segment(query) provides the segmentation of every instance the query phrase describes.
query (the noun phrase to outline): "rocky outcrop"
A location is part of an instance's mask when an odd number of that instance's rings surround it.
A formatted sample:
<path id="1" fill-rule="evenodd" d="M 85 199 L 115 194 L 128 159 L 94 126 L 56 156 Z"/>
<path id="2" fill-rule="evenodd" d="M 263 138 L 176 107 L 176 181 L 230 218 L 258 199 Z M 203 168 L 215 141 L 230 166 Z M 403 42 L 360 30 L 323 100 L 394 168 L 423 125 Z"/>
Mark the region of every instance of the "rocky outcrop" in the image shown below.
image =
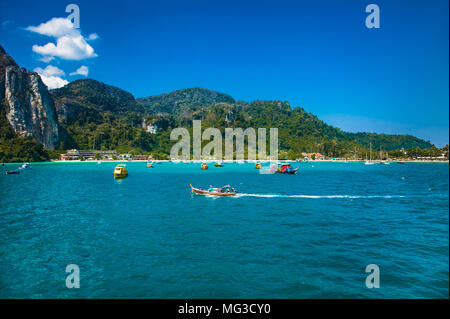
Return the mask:
<path id="1" fill-rule="evenodd" d="M 42 143 L 46 149 L 54 149 L 55 145 L 58 141 L 59 133 L 57 117 L 54 103 L 48 90 L 38 74 L 19 67 L 9 55 L 8 56 L 0 45 L 0 94 L 2 105 L 5 111 L 1 116 L 6 116 L 9 123 L 16 133 L 22 136 L 31 136 L 38 142 Z"/>

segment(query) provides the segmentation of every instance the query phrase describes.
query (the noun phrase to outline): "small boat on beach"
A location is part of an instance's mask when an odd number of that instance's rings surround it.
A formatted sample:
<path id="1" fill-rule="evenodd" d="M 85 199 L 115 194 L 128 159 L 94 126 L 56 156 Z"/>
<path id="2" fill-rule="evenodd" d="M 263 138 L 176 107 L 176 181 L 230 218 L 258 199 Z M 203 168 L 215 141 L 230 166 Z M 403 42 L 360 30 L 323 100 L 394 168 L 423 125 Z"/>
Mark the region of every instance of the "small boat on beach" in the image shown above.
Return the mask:
<path id="1" fill-rule="evenodd" d="M 14 169 L 16 170 L 5 170 L 5 173 L 8 175 L 16 174 L 20 174 L 20 170 L 18 169 Z"/>
<path id="2" fill-rule="evenodd" d="M 124 178 L 128 176 L 128 171 L 127 173 L 126 165 L 124 164 L 118 164 L 115 168 L 113 174 L 115 179 L 116 178 Z"/>
<path id="3" fill-rule="evenodd" d="M 208 166 L 206 162 L 203 162 L 201 166 L 202 171 L 203 170 L 207 170 L 208 168 Z"/>
<path id="4" fill-rule="evenodd" d="M 205 190 L 201 188 L 196 188 L 191 185 L 193 184 L 190 184 L 191 189 L 191 193 L 198 195 L 202 195 L 223 196 L 235 196 L 237 193 L 237 191 L 229 185 L 226 185 L 221 188 L 213 188 L 211 185 L 208 190 Z"/>

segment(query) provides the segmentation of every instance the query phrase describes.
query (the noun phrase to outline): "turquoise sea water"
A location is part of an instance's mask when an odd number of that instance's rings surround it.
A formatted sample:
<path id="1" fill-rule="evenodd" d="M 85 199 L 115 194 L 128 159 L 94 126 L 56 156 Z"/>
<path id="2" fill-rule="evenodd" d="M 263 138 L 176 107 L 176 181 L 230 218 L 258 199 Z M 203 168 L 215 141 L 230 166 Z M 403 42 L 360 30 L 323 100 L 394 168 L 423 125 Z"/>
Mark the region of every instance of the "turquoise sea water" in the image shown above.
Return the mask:
<path id="1" fill-rule="evenodd" d="M 128 163 L 129 177 L 120 181 L 113 179 L 112 172 L 116 163 L 105 162 L 99 165 L 92 163 L 62 163 L 32 164 L 33 168 L 18 175 L 0 175 L 0 298 L 449 298 L 449 164 L 418 164 L 414 163 L 366 166 L 361 163 L 298 163 L 299 175 L 260 175 L 252 164 L 227 164 L 222 168 L 211 167 L 206 171 L 200 170 L 200 164 L 164 163 L 147 169 L 145 163 Z M 198 187 L 219 186 L 230 183 L 243 194 L 235 198 L 192 196 L 189 191 L 189 183 Z M 368 289 L 365 285 L 367 264 L 377 264 L 380 268 L 380 289 Z M 67 264 L 77 264 L 80 268 L 80 289 L 66 289 Z"/>

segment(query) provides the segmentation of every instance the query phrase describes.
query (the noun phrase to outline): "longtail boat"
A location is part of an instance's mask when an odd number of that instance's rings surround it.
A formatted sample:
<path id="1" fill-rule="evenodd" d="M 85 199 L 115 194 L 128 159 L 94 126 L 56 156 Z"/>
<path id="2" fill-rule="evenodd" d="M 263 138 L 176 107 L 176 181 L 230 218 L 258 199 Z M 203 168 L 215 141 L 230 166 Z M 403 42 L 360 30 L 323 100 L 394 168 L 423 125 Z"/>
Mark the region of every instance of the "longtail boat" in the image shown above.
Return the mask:
<path id="1" fill-rule="evenodd" d="M 7 170 L 5 171 L 7 175 L 16 174 L 20 174 L 20 170 L 16 169 L 14 170 L 9 170 L 9 171 Z"/>
<path id="2" fill-rule="evenodd" d="M 234 196 L 238 193 L 235 191 L 230 191 L 232 188 L 228 185 L 224 186 L 221 188 L 211 188 L 207 190 L 204 190 L 200 188 L 196 188 L 191 185 L 193 184 L 190 184 L 191 189 L 191 193 L 193 193 L 197 195 L 203 195 L 222 196 Z M 229 190 L 228 192 L 226 191 Z"/>

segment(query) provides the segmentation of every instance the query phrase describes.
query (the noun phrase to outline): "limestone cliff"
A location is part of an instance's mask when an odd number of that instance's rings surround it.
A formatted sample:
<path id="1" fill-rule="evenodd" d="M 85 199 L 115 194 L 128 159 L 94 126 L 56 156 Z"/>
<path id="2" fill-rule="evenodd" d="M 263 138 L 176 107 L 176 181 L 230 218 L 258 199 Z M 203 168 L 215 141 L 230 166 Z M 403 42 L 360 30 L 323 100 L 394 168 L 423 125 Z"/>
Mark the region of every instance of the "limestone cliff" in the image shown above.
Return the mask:
<path id="1" fill-rule="evenodd" d="M 59 131 L 56 110 L 50 93 L 38 74 L 19 67 L 11 57 L 4 50 L 0 45 L 0 95 L 2 107 L 4 110 L 0 116 L 6 116 L 8 122 L 17 134 L 24 136 L 31 136 L 38 142 L 42 143 L 46 149 L 54 149 L 55 145 L 58 141 Z"/>

